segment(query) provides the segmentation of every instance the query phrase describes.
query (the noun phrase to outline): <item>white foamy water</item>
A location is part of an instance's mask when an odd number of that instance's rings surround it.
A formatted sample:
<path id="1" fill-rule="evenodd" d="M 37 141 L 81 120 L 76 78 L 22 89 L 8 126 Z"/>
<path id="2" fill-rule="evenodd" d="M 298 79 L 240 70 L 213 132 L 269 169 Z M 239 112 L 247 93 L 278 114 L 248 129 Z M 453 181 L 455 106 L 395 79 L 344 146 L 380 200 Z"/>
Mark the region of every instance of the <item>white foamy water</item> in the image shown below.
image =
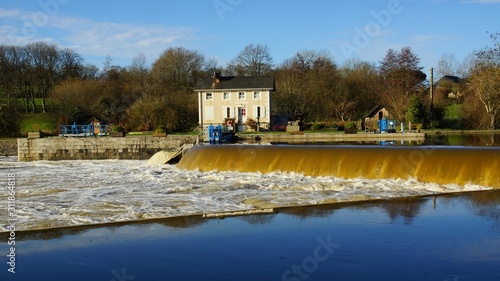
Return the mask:
<path id="1" fill-rule="evenodd" d="M 309 177 L 298 174 L 273 173 L 269 174 L 226 172 L 202 172 L 181 170 L 173 165 L 150 165 L 145 161 L 123 160 L 17 162 L 15 157 L 0 158 L 0 174 L 6 183 L 8 174 L 16 174 L 16 200 L 17 230 L 21 230 L 145 219 L 192 214 L 265 208 L 283 206 L 314 204 L 424 195 L 441 193 L 490 189 L 482 186 L 468 186 L 424 184 L 411 179 L 383 180 L 353 179 L 349 180 L 331 177 Z M 7 226 L 7 190 L 3 184 L 0 209 L 0 231 L 5 231 Z"/>

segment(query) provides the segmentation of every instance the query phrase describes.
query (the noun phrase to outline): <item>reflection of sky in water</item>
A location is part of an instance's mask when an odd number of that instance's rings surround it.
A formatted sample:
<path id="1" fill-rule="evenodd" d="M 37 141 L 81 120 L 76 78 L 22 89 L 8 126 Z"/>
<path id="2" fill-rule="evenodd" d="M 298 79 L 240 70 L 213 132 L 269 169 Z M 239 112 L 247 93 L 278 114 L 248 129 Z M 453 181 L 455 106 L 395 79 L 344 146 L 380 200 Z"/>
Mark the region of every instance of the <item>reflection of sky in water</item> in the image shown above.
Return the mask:
<path id="1" fill-rule="evenodd" d="M 429 183 L 424 184 L 411 179 L 383 180 L 353 179 L 348 180 L 330 177 L 309 177 L 297 174 L 272 173 L 268 174 L 224 172 L 201 172 L 180 170 L 175 166 L 162 166 L 148 165 L 146 161 L 109 160 L 101 161 L 18 162 L 12 158 L 0 158 L 0 169 L 4 173 L 15 173 L 17 181 L 16 190 L 16 213 L 19 220 L 18 229 L 32 229 L 48 227 L 89 224 L 157 218 L 190 214 L 296 205 L 342 202 L 413 196 L 461 191 L 486 189 L 479 186 L 471 186 L 441 185 Z M 6 215 L 6 204 L 1 204 L 0 209 L 0 219 Z M 0 223 L 0 229 L 5 230 L 5 218 Z"/>

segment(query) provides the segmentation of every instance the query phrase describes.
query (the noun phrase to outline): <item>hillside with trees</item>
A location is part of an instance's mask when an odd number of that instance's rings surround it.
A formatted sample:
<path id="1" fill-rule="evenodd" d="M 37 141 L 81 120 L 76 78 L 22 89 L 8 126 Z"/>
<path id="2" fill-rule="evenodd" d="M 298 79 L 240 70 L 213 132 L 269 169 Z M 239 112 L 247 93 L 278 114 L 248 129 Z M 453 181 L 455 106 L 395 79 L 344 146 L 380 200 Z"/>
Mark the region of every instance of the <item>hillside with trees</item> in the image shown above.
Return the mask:
<path id="1" fill-rule="evenodd" d="M 224 67 L 219 67 L 217 61 L 207 58 L 197 51 L 181 47 L 169 48 L 149 66 L 141 53 L 126 67 L 114 65 L 109 55 L 103 63 L 102 70 L 97 66 L 85 63 L 83 57 L 74 50 L 43 42 L 32 43 L 24 46 L 0 45 L 0 137 L 20 136 L 21 120 L 42 114 L 55 117 L 58 124 L 86 123 L 92 116 L 110 125 L 123 127 L 128 131 L 154 130 L 157 126 L 164 126 L 168 131 L 183 132 L 197 129 L 198 104 L 194 89 L 199 79 L 211 76 L 215 70 L 222 70 L 223 75 L 248 76 L 272 75 L 276 80 L 276 92 L 273 97 L 273 114 L 295 116 L 306 124 L 321 122 L 332 124 L 361 119 L 372 107 L 382 104 L 400 121 L 421 123 L 428 127 L 441 127 L 450 125 L 444 121 L 448 118 L 458 119 L 452 129 L 496 129 L 500 124 L 500 33 L 491 34 L 492 46 L 473 53 L 462 63 L 457 62 L 453 55 L 444 55 L 438 65 L 438 73 L 442 76 L 454 77 L 460 75 L 460 83 L 453 83 L 439 87 L 431 104 L 428 78 L 420 64 L 420 58 L 409 46 L 398 50 L 390 49 L 378 63 L 350 59 L 339 66 L 329 51 L 303 50 L 275 65 L 269 48 L 262 44 L 252 44 L 247 46 Z M 450 117 L 447 109 L 453 106 L 457 116 Z"/>

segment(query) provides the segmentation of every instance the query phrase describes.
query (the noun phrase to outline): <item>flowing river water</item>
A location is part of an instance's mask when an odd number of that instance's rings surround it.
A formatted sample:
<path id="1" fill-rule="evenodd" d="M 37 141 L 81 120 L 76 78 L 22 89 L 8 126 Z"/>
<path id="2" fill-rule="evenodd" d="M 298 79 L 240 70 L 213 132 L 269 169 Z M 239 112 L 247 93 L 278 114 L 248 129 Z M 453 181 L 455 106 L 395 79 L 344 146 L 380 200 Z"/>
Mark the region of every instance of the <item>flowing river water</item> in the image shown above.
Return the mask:
<path id="1" fill-rule="evenodd" d="M 16 157 L 0 157 L 0 172 L 7 184 L 1 196 L 0 215 L 0 252 L 3 256 L 0 280 L 340 280 L 500 280 L 500 239 L 499 149 L 497 136 L 473 142 L 480 147 L 464 147 L 459 143 L 438 138 L 440 146 L 401 147 L 315 146 L 247 146 L 201 147 L 194 149 L 177 165 L 155 165 L 145 161 L 111 160 L 96 161 L 18 162 Z M 217 219 L 194 215 L 263 208 L 275 211 L 271 213 Z M 11 229 L 10 211 L 15 211 L 15 231 Z"/>
<path id="2" fill-rule="evenodd" d="M 487 190 L 499 187 L 500 148 L 441 147 L 437 148 L 431 146 L 413 147 L 321 146 L 236 146 L 203 146 L 192 149 L 179 165 L 153 165 L 146 161 L 126 160 L 18 162 L 15 157 L 0 157 L 0 170 L 3 175 L 15 175 L 17 230 L 25 230 L 137 220 L 194 214 L 244 210 L 393 198 L 467 191 Z M 8 204 L 1 204 L 0 212 L 4 218 L 8 213 Z M 0 230 L 6 231 L 8 226 L 7 219 L 0 221 Z M 8 198 L 6 191 L 1 198 Z"/>

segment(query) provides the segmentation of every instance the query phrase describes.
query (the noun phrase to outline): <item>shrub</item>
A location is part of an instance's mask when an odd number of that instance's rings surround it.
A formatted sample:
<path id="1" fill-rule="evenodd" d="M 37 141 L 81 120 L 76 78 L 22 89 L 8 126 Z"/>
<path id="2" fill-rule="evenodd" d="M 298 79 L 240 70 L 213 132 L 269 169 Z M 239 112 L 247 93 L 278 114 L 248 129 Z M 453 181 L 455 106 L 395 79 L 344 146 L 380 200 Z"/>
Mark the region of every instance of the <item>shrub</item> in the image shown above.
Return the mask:
<path id="1" fill-rule="evenodd" d="M 314 123 L 311 128 L 314 131 L 318 130 L 322 130 L 322 129 L 326 128 L 326 124 L 324 123 Z"/>
<path id="2" fill-rule="evenodd" d="M 19 132 L 19 118 L 18 114 L 14 108 L 9 106 L 0 104 L 0 136 L 3 137 L 13 137 L 18 136 Z"/>
<path id="3" fill-rule="evenodd" d="M 112 128 L 112 132 L 124 132 L 125 130 L 125 128 L 119 125 L 117 126 L 113 126 Z"/>
<path id="4" fill-rule="evenodd" d="M 354 122 L 349 122 L 345 124 L 344 128 L 347 129 L 355 129 L 357 128 L 357 124 Z"/>
<path id="5" fill-rule="evenodd" d="M 254 119 L 250 118 L 248 118 L 246 122 L 246 126 L 253 130 L 257 130 L 257 123 Z"/>
<path id="6" fill-rule="evenodd" d="M 343 121 L 338 121 L 337 124 L 337 130 L 340 131 L 344 131 L 345 126 L 345 122 Z"/>
<path id="7" fill-rule="evenodd" d="M 155 129 L 155 133 L 167 133 L 167 129 L 165 125 L 160 125 Z"/>

